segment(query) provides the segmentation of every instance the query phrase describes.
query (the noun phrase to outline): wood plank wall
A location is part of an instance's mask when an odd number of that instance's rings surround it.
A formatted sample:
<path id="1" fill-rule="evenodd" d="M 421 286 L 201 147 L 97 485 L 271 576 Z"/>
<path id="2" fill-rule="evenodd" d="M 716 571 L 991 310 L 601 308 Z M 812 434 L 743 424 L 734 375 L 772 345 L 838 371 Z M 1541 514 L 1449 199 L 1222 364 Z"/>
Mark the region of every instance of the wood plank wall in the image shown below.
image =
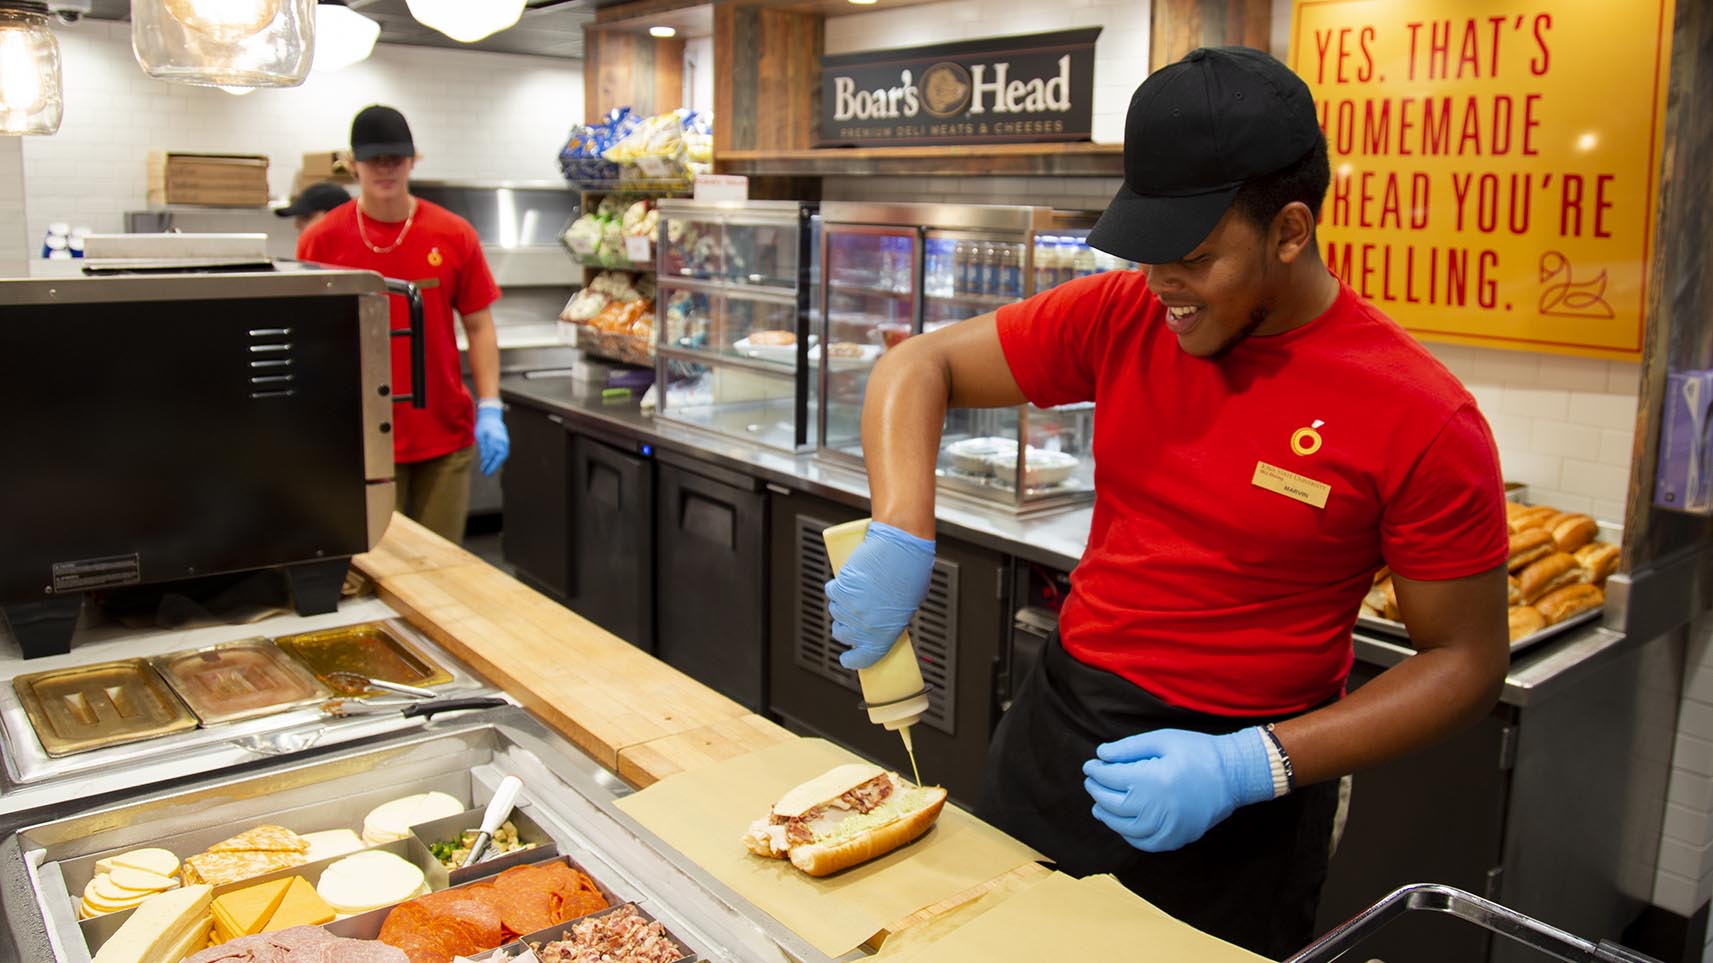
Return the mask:
<path id="1" fill-rule="evenodd" d="M 1150 70 L 1157 70 L 1180 59 L 1191 50 L 1203 46 L 1242 45 L 1264 50 L 1269 49 L 1272 0 L 1152 0 Z M 1291 0 L 1277 0 L 1285 4 Z"/>
<path id="2" fill-rule="evenodd" d="M 683 107 L 683 64 L 686 41 L 682 38 L 655 38 L 644 33 L 590 24 L 584 26 L 585 48 L 585 119 L 591 124 L 616 107 L 627 106 L 640 115 L 645 116 Z"/>
<path id="3" fill-rule="evenodd" d="M 820 110 L 820 83 L 819 60 L 824 48 L 823 14 L 771 8 L 743 2 L 722 2 L 715 6 L 714 40 L 715 60 L 715 155 L 728 151 L 774 151 L 810 149 Z"/>

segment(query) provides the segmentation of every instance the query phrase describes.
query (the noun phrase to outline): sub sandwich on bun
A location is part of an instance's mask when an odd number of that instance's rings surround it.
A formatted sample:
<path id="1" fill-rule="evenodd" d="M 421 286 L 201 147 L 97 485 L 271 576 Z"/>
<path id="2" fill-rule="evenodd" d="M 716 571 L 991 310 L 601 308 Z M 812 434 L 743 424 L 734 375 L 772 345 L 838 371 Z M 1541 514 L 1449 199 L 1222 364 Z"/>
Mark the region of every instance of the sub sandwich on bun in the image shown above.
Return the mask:
<path id="1" fill-rule="evenodd" d="M 877 766 L 860 763 L 839 766 L 790 790 L 775 804 L 767 817 L 754 822 L 744 836 L 745 845 L 756 855 L 790 860 L 800 871 L 815 877 L 825 876 L 885 854 L 921 836 L 934 824 L 946 800 L 946 790 L 939 787 L 916 787 Z"/>

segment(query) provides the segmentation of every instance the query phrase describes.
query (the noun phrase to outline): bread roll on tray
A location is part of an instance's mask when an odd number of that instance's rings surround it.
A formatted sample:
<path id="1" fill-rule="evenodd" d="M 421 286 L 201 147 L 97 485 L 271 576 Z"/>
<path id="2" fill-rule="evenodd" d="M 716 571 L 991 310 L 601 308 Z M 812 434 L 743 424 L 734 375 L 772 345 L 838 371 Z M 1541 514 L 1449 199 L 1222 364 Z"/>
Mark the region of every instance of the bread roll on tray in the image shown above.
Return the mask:
<path id="1" fill-rule="evenodd" d="M 1513 643 L 1547 626 L 1546 620 L 1537 609 L 1526 605 L 1520 605 L 1509 608 L 1509 638 Z"/>
<path id="2" fill-rule="evenodd" d="M 1559 551 L 1572 553 L 1590 543 L 1598 535 L 1598 525 L 1592 517 L 1582 514 L 1565 513 L 1556 516 L 1548 521 L 1547 528 L 1553 535 Z"/>
<path id="3" fill-rule="evenodd" d="M 1621 551 L 1618 546 L 1608 543 L 1591 543 L 1575 551 L 1574 556 L 1588 574 L 1588 581 L 1603 588 L 1604 582 L 1615 570 L 1620 560 Z"/>
<path id="4" fill-rule="evenodd" d="M 1601 607 L 1604 602 L 1603 592 L 1598 587 L 1584 583 L 1578 583 L 1557 588 L 1533 604 L 1550 625 L 1557 624 L 1578 614 Z"/>
<path id="5" fill-rule="evenodd" d="M 1550 592 L 1565 585 L 1587 582 L 1587 572 L 1571 554 L 1556 552 L 1526 566 L 1518 575 L 1520 589 L 1524 603 L 1531 605 Z"/>
<path id="6" fill-rule="evenodd" d="M 1556 543 L 1550 533 L 1539 529 L 1513 533 L 1510 538 L 1510 552 L 1507 564 L 1509 570 L 1515 572 L 1536 561 L 1556 551 Z"/>

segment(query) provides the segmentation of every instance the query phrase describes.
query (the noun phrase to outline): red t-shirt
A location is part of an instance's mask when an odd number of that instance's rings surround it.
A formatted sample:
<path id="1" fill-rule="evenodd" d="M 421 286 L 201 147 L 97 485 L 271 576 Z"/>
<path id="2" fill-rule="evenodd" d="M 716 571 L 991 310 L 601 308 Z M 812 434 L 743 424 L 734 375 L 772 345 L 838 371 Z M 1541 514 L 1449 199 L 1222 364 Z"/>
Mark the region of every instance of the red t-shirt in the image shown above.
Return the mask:
<path id="1" fill-rule="evenodd" d="M 1383 562 L 1405 578 L 1440 581 L 1484 572 L 1507 559 L 1508 541 L 1498 456 L 1489 428 L 1464 387 L 1410 335 L 1345 286 L 1325 314 L 1290 333 L 1244 340 L 1217 362 L 1196 358 L 1181 350 L 1141 272 L 1113 272 L 1077 280 L 998 311 L 999 339 L 1013 375 L 1029 400 L 1040 407 L 1093 400 L 1096 498 L 1089 539 L 1059 621 L 1062 643 L 1075 658 L 1122 676 L 1171 704 L 1213 714 L 1259 716 L 1303 711 L 1339 694 L 1353 659 L 1351 628 L 1373 573 Z M 1297 492 L 1296 498 L 1255 484 L 1263 465 L 1283 470 L 1272 484 Z M 1328 486 L 1324 509 L 1307 503 L 1318 484 Z"/>
<path id="2" fill-rule="evenodd" d="M 395 462 L 420 462 L 468 447 L 474 440 L 474 407 L 463 381 L 454 328 L 453 310 L 465 315 L 487 308 L 501 296 L 472 225 L 443 207 L 420 199 L 408 232 L 397 249 L 380 255 L 368 245 L 385 249 L 397 241 L 405 222 L 377 221 L 365 215 L 362 226 L 369 243 L 359 234 L 356 203 L 343 204 L 306 229 L 298 238 L 297 257 L 301 260 L 375 271 L 386 277 L 415 282 L 423 296 L 428 407 L 420 410 L 407 404 L 394 405 Z M 409 338 L 392 338 L 392 388 L 397 393 L 411 392 Z M 392 329 L 409 328 L 409 311 L 404 297 L 390 297 Z"/>

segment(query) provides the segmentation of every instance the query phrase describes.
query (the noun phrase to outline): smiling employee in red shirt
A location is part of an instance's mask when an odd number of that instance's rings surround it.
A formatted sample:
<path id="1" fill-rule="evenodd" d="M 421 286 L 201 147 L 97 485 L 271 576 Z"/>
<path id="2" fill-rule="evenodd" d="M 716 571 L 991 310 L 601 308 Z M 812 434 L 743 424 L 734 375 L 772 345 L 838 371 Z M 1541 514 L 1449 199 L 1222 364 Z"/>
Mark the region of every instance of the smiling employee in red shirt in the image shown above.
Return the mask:
<path id="1" fill-rule="evenodd" d="M 1144 267 L 1080 279 L 999 311 L 905 341 L 877 363 L 867 387 L 862 428 L 876 523 L 827 591 L 846 667 L 868 666 L 889 648 L 924 596 L 933 559 L 935 462 L 946 408 L 1095 402 L 1095 500 L 1088 546 L 1073 576 L 1059 631 L 999 726 L 989 752 L 979 813 L 1077 875 L 1108 872 L 1169 913 L 1258 953 L 1283 958 L 1312 939 L 1340 776 L 1433 744 L 1483 715 L 1496 700 L 1507 664 L 1506 585 L 1507 530 L 1496 448 L 1469 392 L 1408 334 L 1328 272 L 1315 246 L 1315 225 L 1329 179 L 1327 152 L 1307 86 L 1266 53 L 1234 47 L 1199 50 L 1149 77 L 1132 98 L 1126 129 L 1124 184 L 1089 236 L 1090 245 Z M 1350 631 L 1374 570 L 1388 564 L 1418 653 L 1341 698 L 1353 655 Z"/>
<path id="2" fill-rule="evenodd" d="M 360 194 L 356 202 L 335 208 L 299 235 L 298 259 L 367 270 L 415 283 L 423 297 L 428 408 L 394 406 L 395 493 L 398 510 L 454 542 L 461 542 L 467 517 L 471 471 L 478 461 L 484 475 L 498 470 L 510 451 L 499 391 L 499 350 L 490 306 L 501 297 L 472 224 L 447 209 L 409 194 L 409 179 L 417 156 L 407 119 L 394 108 L 375 104 L 359 112 L 352 124 L 351 141 Z M 392 384 L 397 393 L 412 392 L 408 347 L 403 339 L 392 339 Z M 454 328 L 454 310 L 464 326 L 472 376 L 478 397 L 474 404 L 463 382 Z M 391 319 L 393 329 L 408 328 L 408 310 L 402 298 L 392 298 Z"/>

